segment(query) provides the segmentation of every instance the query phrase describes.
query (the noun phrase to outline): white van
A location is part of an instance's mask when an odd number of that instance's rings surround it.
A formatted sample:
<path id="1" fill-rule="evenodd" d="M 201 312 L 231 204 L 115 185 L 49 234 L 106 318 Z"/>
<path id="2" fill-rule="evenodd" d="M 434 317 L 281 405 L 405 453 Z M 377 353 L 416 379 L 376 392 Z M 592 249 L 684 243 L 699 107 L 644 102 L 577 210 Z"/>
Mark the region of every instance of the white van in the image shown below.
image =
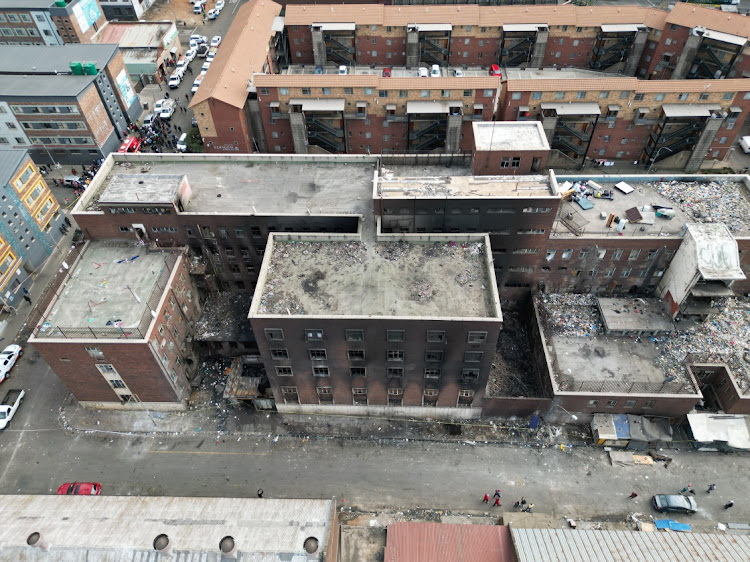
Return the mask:
<path id="1" fill-rule="evenodd" d="M 750 154 L 750 136 L 745 136 L 740 139 L 740 145 L 744 153 L 749 154 Z"/>
<path id="2" fill-rule="evenodd" d="M 180 152 L 186 152 L 187 149 L 186 142 L 187 133 L 182 133 L 182 134 L 177 142 L 176 147 L 176 149 Z"/>
<path id="3" fill-rule="evenodd" d="M 179 86 L 184 75 L 184 66 L 183 68 L 179 68 L 174 71 L 171 76 L 169 80 L 168 84 L 170 88 L 176 88 Z"/>

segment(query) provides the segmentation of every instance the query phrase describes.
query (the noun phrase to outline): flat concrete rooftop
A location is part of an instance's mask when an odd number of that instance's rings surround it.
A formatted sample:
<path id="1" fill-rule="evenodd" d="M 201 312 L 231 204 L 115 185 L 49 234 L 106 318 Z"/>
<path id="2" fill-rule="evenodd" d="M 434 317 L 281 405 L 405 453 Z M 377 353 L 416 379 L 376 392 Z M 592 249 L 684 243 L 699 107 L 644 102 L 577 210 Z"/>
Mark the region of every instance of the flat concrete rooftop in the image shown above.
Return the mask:
<path id="1" fill-rule="evenodd" d="M 157 281 L 167 267 L 168 252 L 152 252 L 136 244 L 128 243 L 90 242 L 80 260 L 70 273 L 36 337 L 60 337 L 66 328 L 83 330 L 103 328 L 115 330 L 138 327 L 147 309 L 147 302 L 157 285 Z M 73 337 L 72 333 L 65 337 Z"/>
<path id="2" fill-rule="evenodd" d="M 605 336 L 603 332 L 600 318 L 592 295 L 558 294 L 546 294 L 536 299 L 553 368 L 553 376 L 561 392 L 571 392 L 684 393 L 696 392 L 682 362 L 684 358 L 676 348 L 663 343 L 672 340 L 672 336 L 652 338 L 644 335 L 638 340 L 622 336 Z M 621 303 L 628 299 L 620 299 Z"/>
<path id="3" fill-rule="evenodd" d="M 455 243 L 361 242 L 284 242 L 275 239 L 265 280 L 257 289 L 261 296 L 255 314 L 358 316 L 496 318 L 500 312 L 494 308 L 491 288 L 494 280 L 486 265 L 486 249 L 483 242 Z"/>
<path id="4" fill-rule="evenodd" d="M 507 80 L 557 79 L 555 80 L 595 78 L 597 79 L 608 78 L 629 78 L 621 74 L 600 72 L 591 70 L 568 68 L 556 68 L 531 69 L 503 68 L 504 76 Z"/>
<path id="5" fill-rule="evenodd" d="M 174 182 L 163 183 L 161 177 L 186 176 L 192 194 L 185 205 L 185 212 L 225 214 L 365 214 L 372 209 L 371 202 L 375 165 L 375 158 L 350 159 L 344 158 L 335 163 L 309 158 L 302 159 L 286 158 L 277 159 L 246 157 L 220 158 L 171 155 L 150 159 L 151 155 L 139 154 L 134 158 L 121 155 L 114 156 L 114 166 L 106 174 L 100 185 L 82 206 L 88 211 L 99 210 L 99 200 L 105 201 L 115 196 L 109 194 L 110 189 L 120 194 L 126 187 L 118 176 L 124 174 L 140 174 L 145 183 L 137 185 L 140 202 L 149 203 L 140 198 L 141 189 L 159 202 L 169 198 L 174 189 Z"/>
<path id="6" fill-rule="evenodd" d="M 475 150 L 480 151 L 490 151 L 494 152 L 505 151 L 537 151 L 550 150 L 549 144 L 540 122 L 536 121 L 521 122 L 510 121 L 506 122 L 472 122 L 474 136 Z"/>
<path id="7" fill-rule="evenodd" d="M 632 332 L 672 332 L 675 328 L 664 302 L 658 299 L 630 298 L 600 298 L 596 299 L 598 308 L 605 330 Z"/>
<path id="8" fill-rule="evenodd" d="M 626 210 L 636 207 L 642 215 L 644 211 L 653 213 L 654 205 L 671 208 L 676 212 L 673 219 L 655 217 L 652 224 L 630 223 L 625 226 L 624 236 L 678 235 L 686 222 L 724 222 L 735 236 L 750 236 L 750 222 L 746 221 L 750 213 L 750 195 L 743 185 L 730 181 L 688 181 L 651 182 L 649 177 L 644 177 L 644 181 L 625 181 L 634 190 L 626 195 L 614 186 L 622 180 L 613 176 L 609 182 L 595 180 L 602 188 L 613 191 L 614 199 L 590 198 L 593 208 L 585 210 L 576 202 L 563 201 L 551 236 L 575 236 L 559 219 L 572 213 L 574 222 L 583 228 L 583 236 L 607 234 L 617 236 L 616 224 L 611 228 L 606 227 L 606 216 L 610 213 L 626 219 Z M 565 181 L 574 182 L 577 177 L 566 174 L 557 177 L 561 192 L 565 192 Z M 605 220 L 600 217 L 600 213 L 605 213 Z M 580 181 L 586 180 L 586 176 L 581 176 Z"/>
<path id="9" fill-rule="evenodd" d="M 184 176 L 177 174 L 172 175 L 160 174 L 113 174 L 110 179 L 106 188 L 99 197 L 99 202 L 108 204 L 117 203 L 139 203 L 143 202 L 169 204 L 174 202 L 177 197 Z"/>
<path id="10" fill-rule="evenodd" d="M 382 166 L 377 186 L 377 196 L 384 198 L 414 198 L 486 198 L 549 197 L 553 195 L 550 178 L 543 175 L 505 176 L 474 176 L 469 173 L 458 176 L 455 172 L 440 174 L 446 169 L 438 166 L 417 168 L 405 166 Z"/>

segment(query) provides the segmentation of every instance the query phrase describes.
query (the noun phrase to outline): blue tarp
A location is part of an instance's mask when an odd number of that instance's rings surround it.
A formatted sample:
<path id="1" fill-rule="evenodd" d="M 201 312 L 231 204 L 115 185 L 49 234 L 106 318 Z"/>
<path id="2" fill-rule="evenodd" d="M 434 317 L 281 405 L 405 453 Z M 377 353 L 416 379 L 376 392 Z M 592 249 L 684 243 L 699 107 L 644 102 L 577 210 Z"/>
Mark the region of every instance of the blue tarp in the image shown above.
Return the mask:
<path id="1" fill-rule="evenodd" d="M 614 414 L 613 417 L 614 426 L 617 439 L 630 439 L 631 437 L 630 426 L 627 414 Z"/>
<path id="2" fill-rule="evenodd" d="M 692 527 L 688 524 L 680 523 L 670 519 L 666 520 L 656 520 L 654 521 L 656 528 L 661 530 L 666 529 L 674 531 L 690 532 Z"/>

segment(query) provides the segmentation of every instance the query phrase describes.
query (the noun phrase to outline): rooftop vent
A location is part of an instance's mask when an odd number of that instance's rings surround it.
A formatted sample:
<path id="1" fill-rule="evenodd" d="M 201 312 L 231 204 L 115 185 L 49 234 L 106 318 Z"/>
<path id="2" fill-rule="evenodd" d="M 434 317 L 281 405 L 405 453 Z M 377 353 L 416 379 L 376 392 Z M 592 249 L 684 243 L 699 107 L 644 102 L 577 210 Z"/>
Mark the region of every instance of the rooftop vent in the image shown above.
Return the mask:
<path id="1" fill-rule="evenodd" d="M 237 559 L 238 548 L 232 536 L 226 536 L 220 541 L 219 548 L 223 556 L 230 559 Z"/>
<path id="2" fill-rule="evenodd" d="M 42 535 L 38 532 L 34 532 L 28 536 L 26 541 L 28 545 L 34 548 L 38 548 L 45 552 L 49 551 L 49 546 L 47 542 L 43 539 Z"/>
<path id="3" fill-rule="evenodd" d="M 304 542 L 304 549 L 308 554 L 312 554 L 316 553 L 319 547 L 319 540 L 315 537 L 308 537 Z"/>
<path id="4" fill-rule="evenodd" d="M 161 534 L 154 538 L 153 544 L 153 548 L 161 555 L 167 557 L 171 557 L 172 555 L 173 544 L 171 542 L 167 534 Z"/>

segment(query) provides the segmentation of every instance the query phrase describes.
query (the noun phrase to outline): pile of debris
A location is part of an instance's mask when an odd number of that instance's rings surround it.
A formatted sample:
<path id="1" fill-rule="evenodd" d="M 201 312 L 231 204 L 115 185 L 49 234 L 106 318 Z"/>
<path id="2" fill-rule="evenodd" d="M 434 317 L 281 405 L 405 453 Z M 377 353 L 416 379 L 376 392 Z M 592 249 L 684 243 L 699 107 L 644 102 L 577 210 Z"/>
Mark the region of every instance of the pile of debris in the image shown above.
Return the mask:
<path id="1" fill-rule="evenodd" d="M 427 302 L 433 299 L 435 293 L 430 283 L 423 279 L 418 279 L 410 284 L 410 299 L 419 302 Z"/>
<path id="2" fill-rule="evenodd" d="M 375 246 L 376 253 L 386 260 L 391 261 L 396 261 L 410 251 L 411 245 L 403 240 L 399 242 L 379 243 Z"/>
<path id="3" fill-rule="evenodd" d="M 539 309 L 542 311 L 552 333 L 566 336 L 587 337 L 603 334 L 603 327 L 598 310 L 595 305 L 595 297 L 590 294 L 546 294 L 536 297 Z"/>
<path id="4" fill-rule="evenodd" d="M 693 216 L 696 222 L 723 223 L 735 234 L 745 234 L 750 233 L 747 218 L 750 214 L 750 204 L 740 191 L 745 188 L 732 181 L 688 182 L 673 180 L 668 182 L 656 182 L 649 185 L 655 189 L 663 196 L 677 204 L 683 211 Z"/>

